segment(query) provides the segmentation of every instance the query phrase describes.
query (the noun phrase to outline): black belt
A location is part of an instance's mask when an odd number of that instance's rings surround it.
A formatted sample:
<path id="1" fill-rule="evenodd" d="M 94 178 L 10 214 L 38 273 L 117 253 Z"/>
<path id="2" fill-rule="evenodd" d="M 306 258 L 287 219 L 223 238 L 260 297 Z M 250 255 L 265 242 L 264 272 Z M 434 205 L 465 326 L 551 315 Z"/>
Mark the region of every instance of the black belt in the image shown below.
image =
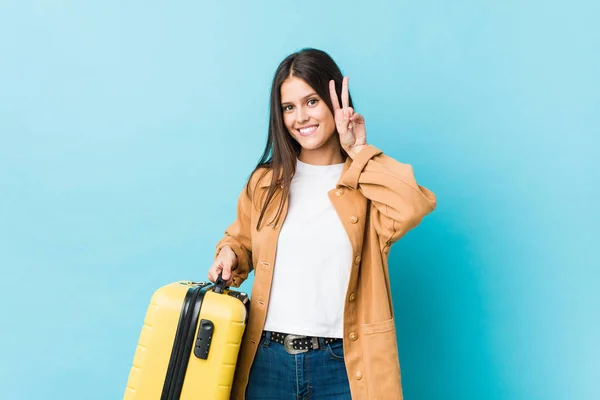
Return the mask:
<path id="1" fill-rule="evenodd" d="M 283 345 L 288 353 L 295 354 L 306 352 L 311 349 L 316 350 L 321 348 L 321 340 L 324 345 L 343 340 L 340 338 L 322 338 L 311 336 L 296 335 L 276 332 L 270 332 L 270 341 Z M 266 337 L 266 331 L 263 331 L 262 338 Z"/>

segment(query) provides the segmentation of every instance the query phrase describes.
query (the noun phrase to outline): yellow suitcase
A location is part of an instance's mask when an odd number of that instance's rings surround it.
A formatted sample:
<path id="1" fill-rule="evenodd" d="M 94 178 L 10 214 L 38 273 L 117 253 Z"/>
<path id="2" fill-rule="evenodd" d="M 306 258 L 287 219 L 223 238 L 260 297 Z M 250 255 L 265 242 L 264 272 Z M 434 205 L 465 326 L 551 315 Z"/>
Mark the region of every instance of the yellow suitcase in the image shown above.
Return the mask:
<path id="1" fill-rule="evenodd" d="M 123 400 L 229 400 L 238 355 L 249 312 L 249 301 L 247 293 L 224 289 L 220 279 L 215 286 L 211 283 L 182 281 L 169 284 L 158 289 L 151 298 L 129 375 Z"/>

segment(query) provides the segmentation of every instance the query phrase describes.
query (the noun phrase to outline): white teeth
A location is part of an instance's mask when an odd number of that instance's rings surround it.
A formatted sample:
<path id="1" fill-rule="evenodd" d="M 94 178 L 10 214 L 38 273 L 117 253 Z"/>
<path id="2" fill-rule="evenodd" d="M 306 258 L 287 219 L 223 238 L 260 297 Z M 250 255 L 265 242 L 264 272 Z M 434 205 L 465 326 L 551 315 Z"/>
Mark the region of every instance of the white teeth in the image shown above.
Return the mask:
<path id="1" fill-rule="evenodd" d="M 317 126 L 313 126 L 309 127 L 300 129 L 299 130 L 301 133 L 306 134 L 313 132 L 315 129 L 316 131 Z"/>

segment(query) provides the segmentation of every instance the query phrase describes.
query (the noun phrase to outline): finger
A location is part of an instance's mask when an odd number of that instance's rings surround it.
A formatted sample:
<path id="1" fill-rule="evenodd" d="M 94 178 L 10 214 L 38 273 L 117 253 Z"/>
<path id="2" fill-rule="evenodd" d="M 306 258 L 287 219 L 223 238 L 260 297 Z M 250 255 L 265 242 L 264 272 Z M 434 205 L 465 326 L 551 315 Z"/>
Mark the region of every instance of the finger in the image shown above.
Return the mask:
<path id="1" fill-rule="evenodd" d="M 340 106 L 337 94 L 335 87 L 335 82 L 334 80 L 330 80 L 329 84 L 330 94 L 332 104 L 334 111 L 339 110 Z"/>
<path id="2" fill-rule="evenodd" d="M 347 108 L 349 117 L 352 117 L 354 114 L 354 109 L 351 107 L 349 107 Z"/>
<path id="3" fill-rule="evenodd" d="M 350 117 L 351 122 L 352 121 L 360 121 L 364 118 L 363 117 L 361 114 L 357 113 L 354 114 Z"/>
<path id="4" fill-rule="evenodd" d="M 222 266 L 220 261 L 217 261 L 209 270 L 208 277 L 211 282 L 215 282 L 217 279 L 219 274 L 222 270 Z"/>
<path id="5" fill-rule="evenodd" d="M 231 265 L 224 265 L 223 268 L 222 272 L 222 276 L 223 280 L 228 281 L 231 277 Z"/>
<path id="6" fill-rule="evenodd" d="M 220 277 L 224 283 L 225 286 L 230 286 L 233 282 L 232 270 L 233 270 L 232 266 L 228 264 L 225 262 L 221 262 L 220 267 L 217 271 L 217 277 L 220 276 Z M 215 278 L 215 283 L 217 279 L 218 278 Z"/>
<path id="7" fill-rule="evenodd" d="M 214 283 L 216 280 L 216 276 L 214 270 L 211 269 L 208 274 L 208 279 L 209 281 Z"/>
<path id="8" fill-rule="evenodd" d="M 348 85 L 349 77 L 345 76 L 343 80 L 342 89 L 342 105 L 345 109 L 349 107 L 349 100 Z"/>

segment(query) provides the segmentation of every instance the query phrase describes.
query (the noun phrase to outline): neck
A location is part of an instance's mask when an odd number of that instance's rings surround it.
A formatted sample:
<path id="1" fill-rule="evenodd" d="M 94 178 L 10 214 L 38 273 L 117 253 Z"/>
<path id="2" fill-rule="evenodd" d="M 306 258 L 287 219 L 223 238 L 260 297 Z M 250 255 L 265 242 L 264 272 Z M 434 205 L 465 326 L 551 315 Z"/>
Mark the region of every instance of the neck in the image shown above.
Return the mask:
<path id="1" fill-rule="evenodd" d="M 343 163 L 344 161 L 339 145 L 336 142 L 335 145 L 327 146 L 322 146 L 316 149 L 308 149 L 302 148 L 298 157 L 299 160 L 307 164 L 316 165 L 330 165 Z"/>
<path id="2" fill-rule="evenodd" d="M 330 165 L 343 163 L 344 159 L 339 151 L 327 154 L 318 152 L 314 150 L 305 150 L 303 149 L 298 157 L 299 160 L 307 164 L 316 165 Z"/>

